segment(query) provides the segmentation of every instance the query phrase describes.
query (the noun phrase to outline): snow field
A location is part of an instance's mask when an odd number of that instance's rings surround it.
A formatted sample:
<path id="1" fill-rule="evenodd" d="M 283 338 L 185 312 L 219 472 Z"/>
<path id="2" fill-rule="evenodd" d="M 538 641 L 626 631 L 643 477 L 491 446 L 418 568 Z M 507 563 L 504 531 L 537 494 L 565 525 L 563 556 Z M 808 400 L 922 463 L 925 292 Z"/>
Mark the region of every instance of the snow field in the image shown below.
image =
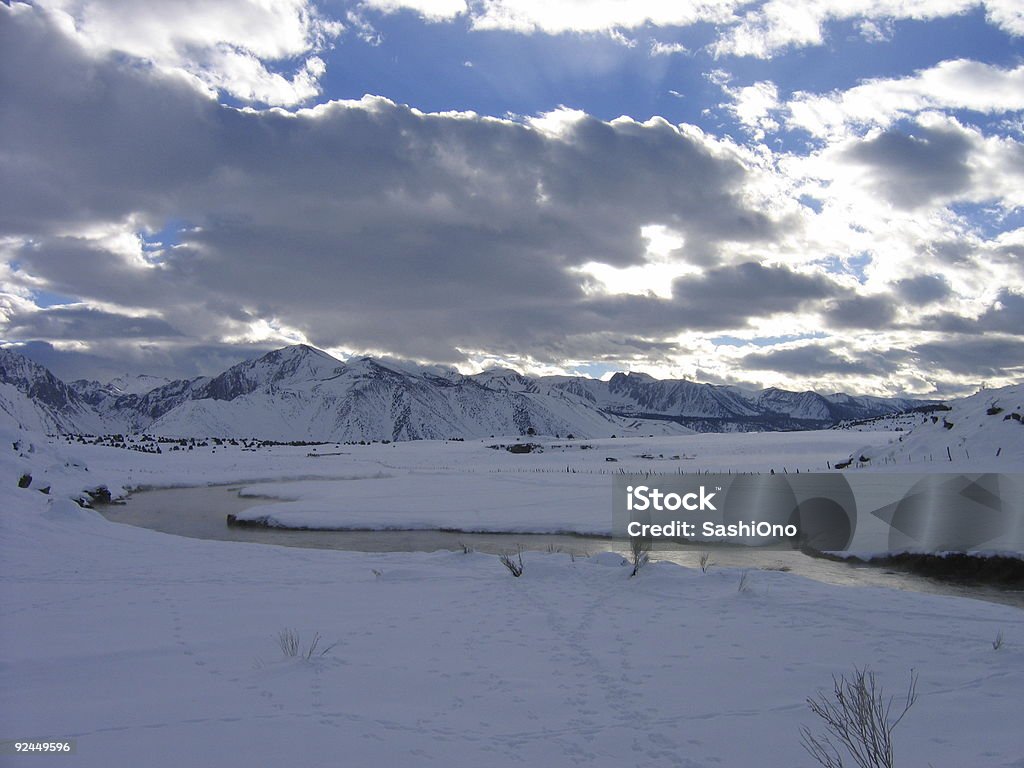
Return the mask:
<path id="1" fill-rule="evenodd" d="M 788 768 L 813 765 L 800 746 L 799 725 L 816 727 L 804 699 L 831 686 L 831 677 L 868 664 L 889 694 L 903 694 L 911 668 L 918 672 L 920 699 L 896 732 L 897 766 L 1021 766 L 1020 692 L 1024 687 L 1024 616 L 1019 609 L 979 601 L 876 588 L 831 586 L 779 572 L 751 571 L 741 592 L 742 571 L 718 566 L 707 572 L 654 562 L 633 579 L 614 553 L 573 560 L 562 554 L 524 553 L 524 576 L 513 579 L 494 555 L 451 553 L 366 554 L 187 539 L 111 523 L 67 499 L 91 484 L 113 488 L 275 480 L 258 490 L 281 499 L 279 514 L 336 514 L 325 506 L 341 492 L 351 502 L 361 484 L 391 494 L 390 519 L 428 523 L 473 511 L 509 526 L 537 523 L 608 524 L 611 472 L 689 468 L 714 471 L 816 470 L 864 445 L 887 447 L 894 436 L 883 433 L 818 432 L 592 441 L 586 451 L 564 441 L 545 441 L 543 453 L 513 455 L 482 442 L 320 447 L 338 456 L 307 457 L 312 447 L 145 454 L 105 447 L 54 444 L 39 435 L 3 434 L 5 443 L 24 441 L 21 450 L 0 452 L 0 693 L 0 738 L 76 738 L 77 755 L 52 758 L 67 766 L 314 765 L 748 766 Z M 302 653 L 318 632 L 329 653 L 306 660 L 282 655 L 277 634 L 286 627 L 299 633 Z M 32 487 L 18 490 L 14 480 L 23 471 L 33 474 Z M 0 765 L 20 765 L 28 759 L 4 756 Z M 436 500 L 470 499 L 461 507 Z"/>

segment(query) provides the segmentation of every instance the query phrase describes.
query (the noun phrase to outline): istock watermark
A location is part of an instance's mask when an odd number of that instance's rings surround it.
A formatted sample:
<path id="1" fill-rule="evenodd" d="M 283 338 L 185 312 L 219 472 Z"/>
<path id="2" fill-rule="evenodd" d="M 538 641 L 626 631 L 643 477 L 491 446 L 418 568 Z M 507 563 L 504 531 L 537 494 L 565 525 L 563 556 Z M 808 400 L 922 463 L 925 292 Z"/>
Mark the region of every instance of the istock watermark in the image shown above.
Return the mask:
<path id="1" fill-rule="evenodd" d="M 657 488 L 652 488 L 646 485 L 627 486 L 627 509 L 631 511 L 645 511 L 652 508 L 658 511 L 676 511 L 681 508 L 690 511 L 716 510 L 713 500 L 717 492 L 721 491 L 721 487 L 716 486 L 716 490 L 709 493 L 704 485 L 700 486 L 698 491 L 680 494 L 671 492 L 665 494 Z"/>
<path id="2" fill-rule="evenodd" d="M 613 534 L 620 539 L 642 539 L 660 549 L 714 543 L 777 548 L 801 547 L 823 551 L 961 551 L 1024 552 L 1024 474 L 835 473 L 783 475 L 731 474 L 672 475 L 616 475 L 613 490 Z"/>

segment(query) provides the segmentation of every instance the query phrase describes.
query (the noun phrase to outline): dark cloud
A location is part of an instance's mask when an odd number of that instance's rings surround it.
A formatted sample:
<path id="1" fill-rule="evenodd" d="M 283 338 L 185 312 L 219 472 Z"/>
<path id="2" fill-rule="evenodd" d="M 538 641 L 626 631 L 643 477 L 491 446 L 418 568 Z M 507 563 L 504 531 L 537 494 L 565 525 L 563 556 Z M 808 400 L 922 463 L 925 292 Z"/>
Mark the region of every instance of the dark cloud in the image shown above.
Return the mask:
<path id="1" fill-rule="evenodd" d="M 730 146 L 659 120 L 603 122 L 589 116 L 569 122 L 557 137 L 522 124 L 467 115 L 429 114 L 376 97 L 299 112 L 237 110 L 216 103 L 184 80 L 127 57 L 86 54 L 37 8 L 18 4 L 0 7 L 0 177 L 9 193 L 0 207 L 0 243 L 18 286 L 83 299 L 83 307 L 9 313 L 0 333 L 6 339 L 31 342 L 26 349 L 62 376 L 106 378 L 131 370 L 163 375 L 214 373 L 271 345 L 219 344 L 222 338 L 245 338 L 249 325 L 262 319 L 299 332 L 317 346 L 383 350 L 401 358 L 460 363 L 470 354 L 517 355 L 557 366 L 567 360 L 666 362 L 684 351 L 668 340 L 683 331 L 729 332 L 781 313 L 828 308 L 827 324 L 837 328 L 882 328 L 893 323 L 895 298 L 920 305 L 944 299 L 950 291 L 939 276 L 912 278 L 893 285 L 894 297 L 862 296 L 828 277 L 756 262 L 723 264 L 721 254 L 750 243 L 750 254 L 762 253 L 796 224 L 771 218 L 751 203 L 751 174 Z M 911 208 L 960 191 L 969 183 L 969 135 L 955 130 L 915 129 L 914 137 L 892 130 L 849 149 L 844 160 L 866 167 L 879 190 L 899 207 Z M 685 238 L 681 256 L 701 272 L 674 281 L 670 297 L 594 294 L 577 268 L 592 262 L 621 267 L 643 264 L 647 248 L 640 229 L 655 224 L 671 227 Z M 750 366 L 856 375 L 888 368 L 865 355 L 852 361 L 823 348 L 750 355 Z M 139 254 L 92 233 L 122 227 L 159 232 L 168 247 Z M 1010 291 L 977 322 L 979 328 L 1012 333 L 1021 316 L 1019 295 Z M 929 246 L 937 257 L 966 264 L 974 258 L 969 246 L 953 241 Z M 948 314 L 935 318 L 939 326 L 966 332 L 968 323 Z M 90 341 L 90 354 L 47 341 Z M 143 309 L 152 317 L 125 319 Z"/>
<path id="2" fill-rule="evenodd" d="M 826 320 L 830 327 L 841 329 L 879 329 L 887 327 L 891 324 L 895 315 L 895 302 L 890 295 L 873 295 L 871 296 L 850 296 L 827 303 L 824 308 Z"/>
<path id="3" fill-rule="evenodd" d="M 0 27 L 0 91 L 5 96 L 0 121 L 5 147 L 0 164 L 7 186 L 20 191 L 0 212 L 0 233 L 31 239 L 13 254 L 19 269 L 51 291 L 102 304 L 148 308 L 187 336 L 210 340 L 238 332 L 238 324 L 269 317 L 301 331 L 316 345 L 385 349 L 399 356 L 454 362 L 469 348 L 533 354 L 546 346 L 579 359 L 592 350 L 588 334 L 612 333 L 619 342 L 692 328 L 745 324 L 760 311 L 775 312 L 802 301 L 801 287 L 820 295 L 827 283 L 766 271 L 784 292 L 758 297 L 750 279 L 711 270 L 701 292 L 681 285 L 673 302 L 588 299 L 573 268 L 593 261 L 623 267 L 644 263 L 646 245 L 640 229 L 654 222 L 678 229 L 704 260 L 723 242 L 757 242 L 775 238 L 777 224 L 744 202 L 745 167 L 737 158 L 662 121 L 607 123 L 585 116 L 554 137 L 524 125 L 472 116 L 430 115 L 380 99 L 324 105 L 297 115 L 224 108 L 178 79 L 133 62 L 86 55 L 49 24 L 42 12 L 10 12 Z M 105 249 L 101 241 L 58 235 L 87 224 L 127 221 L 129 217 L 158 231 L 169 222 L 185 223 L 175 248 L 151 255 L 156 268 Z M 739 303 L 724 308 L 711 296 L 715 290 Z"/>
<path id="4" fill-rule="evenodd" d="M 135 317 L 76 306 L 58 306 L 36 311 L 12 313 L 8 318 L 5 333 L 12 338 L 38 338 L 80 340 L 93 340 L 113 337 L 130 338 L 163 339 L 179 337 L 183 335 L 162 319 L 151 317 Z"/>
<path id="5" fill-rule="evenodd" d="M 47 341 L 33 340 L 13 347 L 20 353 L 46 367 L 63 380 L 89 379 L 105 382 L 128 373 L 143 373 L 174 379 L 217 374 L 240 361 L 255 357 L 282 345 L 250 344 L 183 344 L 109 343 L 93 353 L 69 349 L 58 349 Z"/>
<path id="6" fill-rule="evenodd" d="M 912 135 L 892 128 L 871 139 L 861 141 L 845 151 L 844 158 L 869 168 L 875 186 L 893 205 L 905 209 L 912 209 L 965 190 L 970 186 L 971 173 L 968 161 L 971 143 L 967 135 L 960 130 L 917 127 Z"/>
<path id="7" fill-rule="evenodd" d="M 977 324 L 986 331 L 1001 332 L 1018 335 L 1024 335 L 1024 293 L 1020 293 L 1004 288 L 999 292 L 995 301 L 978 319 Z"/>
<path id="8" fill-rule="evenodd" d="M 924 257 L 933 257 L 947 264 L 956 265 L 969 265 L 976 250 L 976 244 L 967 240 L 948 240 L 947 239 L 922 244 L 918 249 L 919 254 Z"/>
<path id="9" fill-rule="evenodd" d="M 718 267 L 697 278 L 681 277 L 673 282 L 673 303 L 680 316 L 687 318 L 687 327 L 708 329 L 740 326 L 749 318 L 766 316 L 782 312 L 792 312 L 815 300 L 836 296 L 842 289 L 824 275 L 799 273 L 782 266 L 764 266 L 753 261 L 732 266 Z"/>
<path id="10" fill-rule="evenodd" d="M 701 274 L 677 278 L 672 284 L 672 299 L 659 299 L 648 296 L 624 295 L 595 298 L 581 304 L 586 322 L 611 322 L 617 326 L 635 328 L 647 335 L 666 334 L 681 330 L 703 331 L 745 328 L 754 320 L 785 312 L 794 312 L 818 300 L 841 295 L 845 290 L 824 275 L 799 273 L 782 266 L 765 266 L 752 261 L 735 265 L 721 266 Z"/>
<path id="11" fill-rule="evenodd" d="M 897 294 L 909 303 L 920 306 L 939 301 L 948 297 L 951 293 L 951 288 L 946 278 L 940 275 L 920 275 L 912 278 L 908 278 L 897 281 L 894 286 Z"/>
<path id="12" fill-rule="evenodd" d="M 995 301 L 977 319 L 967 318 L 951 312 L 944 312 L 925 318 L 921 324 L 925 329 L 968 335 L 978 335 L 994 332 L 998 332 L 1016 335 L 1024 335 L 1024 295 L 1005 288 L 999 292 Z"/>
<path id="13" fill-rule="evenodd" d="M 759 370 L 769 370 L 809 377 L 832 375 L 881 375 L 892 372 L 898 367 L 897 363 L 877 354 L 863 356 L 859 359 L 848 359 L 821 345 L 812 344 L 801 347 L 782 349 L 760 353 L 752 353 L 744 356 L 740 362 L 744 368 Z"/>
<path id="14" fill-rule="evenodd" d="M 918 345 L 913 351 L 923 364 L 956 374 L 978 376 L 1000 376 L 1015 373 L 1019 375 L 1024 367 L 1024 340 L 1011 338 L 967 336 L 950 338 Z"/>

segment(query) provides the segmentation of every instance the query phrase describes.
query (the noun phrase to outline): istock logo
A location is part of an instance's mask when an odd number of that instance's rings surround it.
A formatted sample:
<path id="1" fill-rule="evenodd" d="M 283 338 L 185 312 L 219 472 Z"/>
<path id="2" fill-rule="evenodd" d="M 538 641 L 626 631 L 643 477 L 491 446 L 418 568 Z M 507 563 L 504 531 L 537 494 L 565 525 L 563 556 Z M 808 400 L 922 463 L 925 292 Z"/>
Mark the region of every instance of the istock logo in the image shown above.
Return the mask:
<path id="1" fill-rule="evenodd" d="M 627 511 L 676 511 L 682 508 L 688 511 L 718 511 L 712 501 L 721 487 L 716 487 L 714 491 L 709 493 L 703 484 L 697 491 L 681 494 L 672 492 L 664 493 L 656 488 L 651 488 L 645 485 L 638 486 L 627 486 Z"/>

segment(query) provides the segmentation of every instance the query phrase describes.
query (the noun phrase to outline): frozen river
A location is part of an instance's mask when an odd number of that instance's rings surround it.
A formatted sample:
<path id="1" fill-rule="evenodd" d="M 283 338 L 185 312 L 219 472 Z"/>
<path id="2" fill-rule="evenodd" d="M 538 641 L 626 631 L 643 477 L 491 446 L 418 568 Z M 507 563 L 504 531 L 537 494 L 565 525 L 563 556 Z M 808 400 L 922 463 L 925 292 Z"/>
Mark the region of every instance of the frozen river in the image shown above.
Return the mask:
<path id="1" fill-rule="evenodd" d="M 507 533 L 470 533 L 446 530 L 300 530 L 230 526 L 226 522 L 227 514 L 236 514 L 261 504 L 261 498 L 239 497 L 240 484 L 149 490 L 133 493 L 124 504 L 103 505 L 99 511 L 109 520 L 185 537 L 362 552 L 424 552 L 470 548 L 479 552 L 497 554 L 517 549 L 558 552 L 584 557 L 608 550 L 626 554 L 618 542 L 601 536 Z M 866 565 L 841 563 L 808 556 L 800 552 L 695 545 L 690 548 L 653 551 L 652 559 L 675 562 L 688 567 L 699 567 L 700 552 L 709 551 L 711 567 L 786 571 L 827 583 L 848 586 L 882 586 L 929 593 L 955 595 L 1024 607 L 1024 592 L 993 587 L 962 585 Z"/>

